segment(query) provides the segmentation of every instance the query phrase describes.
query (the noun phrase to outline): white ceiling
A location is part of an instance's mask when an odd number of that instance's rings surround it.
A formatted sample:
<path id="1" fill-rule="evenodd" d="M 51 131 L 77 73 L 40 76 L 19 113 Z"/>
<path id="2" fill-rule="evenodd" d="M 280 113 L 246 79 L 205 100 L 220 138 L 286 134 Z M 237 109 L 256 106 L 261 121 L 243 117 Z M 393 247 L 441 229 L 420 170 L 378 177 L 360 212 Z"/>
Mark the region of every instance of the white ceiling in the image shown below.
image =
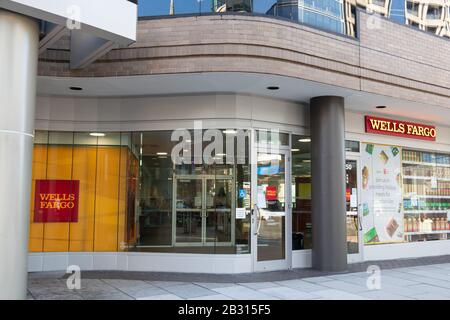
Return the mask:
<path id="1" fill-rule="evenodd" d="M 372 112 L 417 120 L 426 121 L 431 123 L 449 126 L 450 122 L 450 109 L 434 105 L 430 105 L 347 89 L 343 88 L 300 79 L 265 74 L 226 72 L 210 73 L 176 74 L 172 75 L 153 75 L 122 77 L 88 78 L 70 78 L 38 77 L 38 83 L 37 90 L 39 95 L 87 97 L 117 97 L 163 95 L 232 92 L 258 95 L 307 103 L 311 97 L 326 95 L 338 95 L 346 98 L 346 108 L 358 112 Z M 272 91 L 265 89 L 269 86 L 277 86 L 281 88 L 277 91 Z M 70 91 L 71 86 L 83 87 L 83 91 Z M 386 109 L 374 109 L 380 105 L 387 105 Z"/>

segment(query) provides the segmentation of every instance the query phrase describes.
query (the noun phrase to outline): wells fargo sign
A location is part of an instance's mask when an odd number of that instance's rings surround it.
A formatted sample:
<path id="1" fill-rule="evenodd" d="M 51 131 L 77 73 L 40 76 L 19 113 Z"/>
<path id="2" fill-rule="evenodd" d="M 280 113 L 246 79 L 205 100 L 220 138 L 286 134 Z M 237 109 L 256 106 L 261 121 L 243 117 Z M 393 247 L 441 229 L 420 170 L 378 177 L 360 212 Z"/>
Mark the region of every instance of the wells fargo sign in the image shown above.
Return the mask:
<path id="1" fill-rule="evenodd" d="M 78 222 L 78 209 L 79 187 L 79 180 L 36 180 L 35 187 L 34 222 Z"/>
<path id="2" fill-rule="evenodd" d="M 278 200 L 278 196 L 277 187 L 275 186 L 267 186 L 265 195 L 266 201 L 274 201 Z"/>
<path id="3" fill-rule="evenodd" d="M 382 118 L 375 117 L 369 116 L 365 116 L 365 131 L 368 133 L 382 134 L 387 135 L 403 137 L 412 138 L 431 141 L 435 141 L 437 133 L 436 128 L 433 126 L 414 123 Z"/>

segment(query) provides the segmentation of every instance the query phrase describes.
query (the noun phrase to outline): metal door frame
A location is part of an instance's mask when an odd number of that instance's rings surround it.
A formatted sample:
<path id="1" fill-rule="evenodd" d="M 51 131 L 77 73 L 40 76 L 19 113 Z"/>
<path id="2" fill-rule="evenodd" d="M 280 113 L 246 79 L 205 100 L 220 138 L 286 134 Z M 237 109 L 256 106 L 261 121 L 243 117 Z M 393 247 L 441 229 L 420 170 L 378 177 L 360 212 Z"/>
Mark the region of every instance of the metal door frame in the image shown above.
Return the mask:
<path id="1" fill-rule="evenodd" d="M 352 263 L 359 262 L 363 261 L 363 253 L 364 247 L 363 240 L 362 223 L 361 218 L 362 220 L 362 205 L 360 201 L 361 197 L 361 185 L 362 181 L 361 170 L 361 159 L 360 155 L 358 155 L 347 153 L 345 160 L 356 161 L 357 181 L 357 198 L 358 204 L 357 202 L 358 225 L 358 253 L 348 254 L 347 257 L 348 263 Z"/>
<path id="2" fill-rule="evenodd" d="M 285 259 L 266 261 L 258 261 L 258 231 L 257 194 L 257 159 L 258 153 L 272 153 L 270 148 L 258 146 L 255 141 L 251 150 L 252 176 L 252 220 L 251 244 L 252 250 L 252 257 L 253 271 L 287 270 L 292 268 L 292 215 L 291 182 L 291 153 L 290 146 L 277 146 L 277 152 L 271 154 L 281 154 L 285 156 Z"/>
<path id="3" fill-rule="evenodd" d="M 235 241 L 235 180 L 234 176 L 224 175 L 216 175 L 206 174 L 194 175 L 196 174 L 186 175 L 184 174 L 178 175 L 173 174 L 172 218 L 172 246 L 179 247 L 193 247 L 222 246 L 230 246 L 234 245 Z M 231 218 L 231 242 L 212 242 L 206 241 L 206 226 L 207 212 L 208 210 L 206 204 L 206 185 L 208 180 L 231 180 L 232 185 L 231 192 L 231 210 L 230 214 Z M 176 242 L 176 234 L 177 228 L 176 226 L 177 212 L 182 212 L 183 210 L 191 212 L 196 211 L 201 213 L 201 242 Z M 202 204 L 201 209 L 179 209 L 176 207 L 177 199 L 177 186 L 178 180 L 202 180 L 202 193 L 201 198 Z"/>

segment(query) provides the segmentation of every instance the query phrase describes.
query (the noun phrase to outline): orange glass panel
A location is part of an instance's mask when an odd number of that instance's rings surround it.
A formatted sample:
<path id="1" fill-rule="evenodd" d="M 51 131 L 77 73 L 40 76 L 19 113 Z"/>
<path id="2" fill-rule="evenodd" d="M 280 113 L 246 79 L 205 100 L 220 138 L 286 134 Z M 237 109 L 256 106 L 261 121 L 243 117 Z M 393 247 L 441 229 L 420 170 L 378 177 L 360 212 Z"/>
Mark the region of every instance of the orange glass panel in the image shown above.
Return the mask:
<path id="1" fill-rule="evenodd" d="M 70 223 L 70 239 L 69 250 L 76 252 L 93 251 L 94 245 L 94 232 L 95 210 L 96 171 L 97 151 L 97 147 L 89 146 L 74 146 L 73 163 L 73 180 L 80 180 L 78 211 L 78 222 Z"/>
<path id="2" fill-rule="evenodd" d="M 73 150 L 72 146 L 49 146 L 48 147 L 47 178 L 48 179 L 52 179 L 71 180 L 72 176 L 72 162 Z M 67 252 L 69 244 L 69 223 L 45 223 L 44 228 L 44 239 L 43 252 Z"/>
<path id="3" fill-rule="evenodd" d="M 124 251 L 126 244 L 126 222 L 127 188 L 127 179 L 128 151 L 128 147 L 121 147 L 120 164 L 119 199 L 119 206 L 118 229 L 118 245 L 119 251 Z"/>
<path id="4" fill-rule="evenodd" d="M 35 182 L 36 179 L 46 179 L 47 159 L 47 145 L 35 145 L 33 149 L 32 177 L 32 189 L 30 203 L 30 215 L 29 248 L 29 252 L 41 252 L 43 249 L 43 243 L 44 227 L 43 223 L 34 223 L 34 204 Z"/>
<path id="5" fill-rule="evenodd" d="M 97 176 L 95 210 L 95 222 L 94 245 L 94 251 L 117 251 L 118 237 L 118 220 L 119 198 L 119 180 L 120 158 L 120 147 L 112 147 L 98 146 L 97 167 Z"/>

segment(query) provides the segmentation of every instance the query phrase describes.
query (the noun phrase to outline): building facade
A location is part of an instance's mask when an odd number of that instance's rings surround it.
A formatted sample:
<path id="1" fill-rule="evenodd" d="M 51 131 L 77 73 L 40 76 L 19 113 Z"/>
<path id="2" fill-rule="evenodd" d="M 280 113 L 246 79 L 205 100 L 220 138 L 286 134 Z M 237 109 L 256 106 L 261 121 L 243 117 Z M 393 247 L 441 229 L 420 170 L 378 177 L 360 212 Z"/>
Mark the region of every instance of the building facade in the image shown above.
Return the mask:
<path id="1" fill-rule="evenodd" d="M 40 180 L 79 180 L 78 220 L 55 223 L 35 222 L 35 197 L 31 203 L 30 270 L 63 269 L 67 264 L 84 262 L 84 268 L 231 273 L 313 266 L 314 247 L 330 247 L 331 237 L 336 228 L 342 230 L 335 240 L 347 262 L 418 256 L 448 252 L 447 192 L 449 140 L 447 122 L 439 119 L 437 110 L 448 110 L 448 78 L 420 61 L 420 55 L 409 54 L 403 39 L 422 44 L 424 52 L 431 45 L 447 50 L 449 42 L 384 19 L 379 19 L 379 29 L 371 29 L 372 15 L 358 11 L 360 37 L 350 38 L 282 20 L 245 14 L 205 15 L 142 18 L 138 24 L 138 41 L 129 48 L 115 50 L 83 70 L 70 70 L 65 63 L 64 42 L 42 55 L 39 66 L 42 93 L 38 96 L 33 184 Z M 324 96 L 345 96 L 342 120 L 345 125 L 345 162 L 341 167 L 342 178 L 325 170 L 331 163 L 317 163 L 326 158 L 314 154 L 315 142 L 322 136 L 332 153 L 329 160 L 339 165 L 339 153 L 328 132 L 312 133 L 313 120 L 325 130 L 326 117 L 312 114 L 311 97 Z M 366 133 L 364 115 L 435 125 L 438 134 L 435 141 Z M 369 158 L 368 150 L 386 155 L 396 184 L 387 186 L 370 184 L 371 188 L 386 188 L 391 208 L 379 205 L 384 193 L 368 193 L 368 174 L 385 163 L 381 157 Z M 314 163 L 336 178 L 337 182 L 321 202 L 324 208 L 314 210 Z M 327 213 L 328 222 L 315 233 L 314 220 L 319 212 Z M 422 107 L 437 112 L 435 117 L 421 112 Z M 174 163 L 174 154 L 183 157 L 186 162 Z M 344 202 L 332 204 L 341 191 Z M 70 91 L 69 86 L 80 86 L 82 91 Z M 108 80 L 99 86 L 99 76 Z M 222 143 L 214 150 L 214 140 Z M 392 50 L 386 43 L 397 44 Z"/>
<path id="2" fill-rule="evenodd" d="M 289 1 L 191 1 L 153 1 L 140 1 L 136 43 L 115 48 L 80 69 L 71 66 L 71 35 L 63 35 L 39 54 L 31 180 L 25 182 L 30 187 L 29 212 L 28 271 L 64 270 L 70 265 L 78 265 L 83 270 L 118 270 L 214 273 L 238 273 L 313 267 L 320 270 L 343 271 L 348 263 L 450 254 L 450 82 L 449 58 L 441 53 L 450 51 L 450 41 L 337 1 L 321 4 Z M 339 17 L 340 30 L 333 30 L 300 18 L 286 19 L 275 14 L 274 4 L 291 12 L 332 10 L 326 14 Z M 355 32 L 347 35 L 349 9 Z M 376 3 L 387 13 L 392 4 Z"/>

